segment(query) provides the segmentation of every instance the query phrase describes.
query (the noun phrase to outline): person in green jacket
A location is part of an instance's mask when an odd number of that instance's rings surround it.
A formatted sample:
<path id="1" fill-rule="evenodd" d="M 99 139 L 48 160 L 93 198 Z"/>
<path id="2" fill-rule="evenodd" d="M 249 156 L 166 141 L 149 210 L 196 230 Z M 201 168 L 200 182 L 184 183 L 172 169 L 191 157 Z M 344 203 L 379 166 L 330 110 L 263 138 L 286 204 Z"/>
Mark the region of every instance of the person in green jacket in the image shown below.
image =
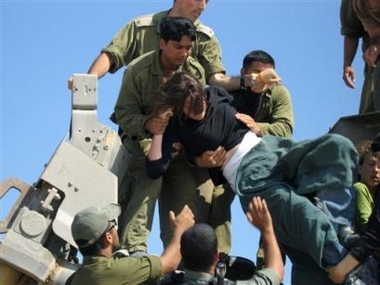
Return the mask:
<path id="1" fill-rule="evenodd" d="M 374 206 L 374 201 L 380 187 L 380 162 L 373 154 L 371 147 L 372 141 L 367 140 L 359 143 L 357 146 L 359 157 L 358 171 L 359 177 L 359 181 L 354 184 L 354 188 L 356 192 L 356 202 L 355 227 L 355 232 L 361 234 L 365 232 L 367 226 L 368 220 Z"/>
<path id="2" fill-rule="evenodd" d="M 190 56 L 193 44 L 196 39 L 196 33 L 194 25 L 189 19 L 182 17 L 167 17 L 161 20 L 160 28 L 161 34 L 159 44 L 160 48 L 145 54 L 132 61 L 125 71 L 118 98 L 111 118 L 119 127 L 123 144 L 133 157 L 127 171 L 128 179 L 124 179 L 122 186 L 119 191 L 119 198 L 124 194 L 125 199 L 120 199 L 123 210 L 121 219 L 123 223 L 120 234 L 123 246 L 132 254 L 145 254 L 147 250 L 147 240 L 151 227 L 155 206 L 158 196 L 165 197 L 167 191 L 166 187 L 161 190 L 162 184 L 162 179 L 154 180 L 147 178 L 145 168 L 145 155 L 150 146 L 151 134 L 158 132 L 168 124 L 167 120 L 152 115 L 153 107 L 156 100 L 156 91 L 175 73 L 181 71 L 188 71 L 199 79 L 205 85 L 204 70 L 200 64 Z M 171 226 L 167 216 L 170 209 L 177 214 L 182 208 L 187 203 L 196 215 L 197 188 L 193 168 L 188 167 L 180 157 L 176 161 L 176 166 L 167 178 L 170 183 L 174 179 L 183 180 L 189 183 L 183 183 L 180 190 L 177 188 L 179 184 L 174 183 L 176 191 L 180 193 L 179 198 L 171 197 L 172 202 L 175 206 L 166 211 L 160 205 L 160 213 L 161 237 L 166 247 L 170 241 L 171 235 Z"/>
<path id="3" fill-rule="evenodd" d="M 69 279 L 69 284 L 74 285 L 81 285 L 88 284 L 95 285 L 118 284 L 141 284 L 147 282 L 156 282 L 167 273 L 177 268 L 181 260 L 180 247 L 180 238 L 183 232 L 194 224 L 194 215 L 186 205 L 182 210 L 180 214 L 176 216 L 171 212 L 170 217 L 174 230 L 174 236 L 172 241 L 161 256 L 151 255 L 138 258 L 129 256 L 126 252 L 120 249 L 120 244 L 117 231 L 117 218 L 122 210 L 118 204 L 113 203 L 102 207 L 90 207 L 82 210 L 75 215 L 71 227 L 72 236 L 83 256 L 83 262 L 79 268 Z"/>

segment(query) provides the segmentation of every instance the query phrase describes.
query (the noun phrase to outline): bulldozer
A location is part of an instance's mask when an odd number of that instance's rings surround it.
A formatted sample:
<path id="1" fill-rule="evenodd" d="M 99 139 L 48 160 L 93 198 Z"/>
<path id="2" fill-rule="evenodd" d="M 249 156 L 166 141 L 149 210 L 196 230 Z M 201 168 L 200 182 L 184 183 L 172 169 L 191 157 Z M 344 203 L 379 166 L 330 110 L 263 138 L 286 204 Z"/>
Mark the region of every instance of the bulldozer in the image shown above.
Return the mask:
<path id="1" fill-rule="evenodd" d="M 81 74 L 74 74 L 73 79 L 71 120 L 69 132 L 59 144 L 37 181 L 32 186 L 16 178 L 7 178 L 0 186 L 0 200 L 11 191 L 16 191 L 19 195 L 4 220 L 0 220 L 0 233 L 3 237 L 0 241 L 0 285 L 24 285 L 47 284 L 64 285 L 78 267 L 77 256 L 77 247 L 71 234 L 70 225 L 76 213 L 90 206 L 103 206 L 113 202 L 117 202 L 119 182 L 124 176 L 131 157 L 123 146 L 119 136 L 113 129 L 99 122 L 97 116 L 98 80 L 95 75 Z M 363 115 L 357 115 L 341 118 L 328 132 L 341 134 L 349 138 L 355 143 L 365 139 L 372 139 L 380 130 L 380 111 Z"/>

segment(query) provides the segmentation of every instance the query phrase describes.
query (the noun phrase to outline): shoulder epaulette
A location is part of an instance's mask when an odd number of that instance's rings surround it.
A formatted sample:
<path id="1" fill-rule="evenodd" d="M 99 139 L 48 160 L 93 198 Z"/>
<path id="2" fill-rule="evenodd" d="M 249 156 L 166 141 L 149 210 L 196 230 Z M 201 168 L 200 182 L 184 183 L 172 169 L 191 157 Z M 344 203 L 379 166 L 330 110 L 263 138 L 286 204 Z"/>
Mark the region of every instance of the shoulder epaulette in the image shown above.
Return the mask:
<path id="1" fill-rule="evenodd" d="M 197 31 L 201 32 L 205 34 L 210 37 L 210 38 L 214 36 L 214 31 L 209 27 L 202 24 L 201 24 L 197 27 Z"/>
<path id="2" fill-rule="evenodd" d="M 149 14 L 151 15 L 146 15 L 138 17 L 135 20 L 134 18 L 134 22 L 137 27 L 150 26 L 154 25 L 153 20 L 153 14 Z"/>

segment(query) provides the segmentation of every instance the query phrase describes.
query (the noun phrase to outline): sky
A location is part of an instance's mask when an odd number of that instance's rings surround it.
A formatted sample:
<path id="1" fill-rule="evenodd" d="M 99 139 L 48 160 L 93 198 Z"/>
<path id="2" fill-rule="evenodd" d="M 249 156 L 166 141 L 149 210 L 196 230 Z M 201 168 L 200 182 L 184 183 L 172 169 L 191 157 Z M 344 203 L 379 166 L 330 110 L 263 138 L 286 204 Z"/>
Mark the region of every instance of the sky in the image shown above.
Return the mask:
<path id="1" fill-rule="evenodd" d="M 171 8 L 172 0 L 39 0 L 2 0 L 0 4 L 1 33 L 0 38 L 0 107 L 0 182 L 9 177 L 16 177 L 31 185 L 39 179 L 45 165 L 69 130 L 71 111 L 71 93 L 67 88 L 67 79 L 74 73 L 86 73 L 93 60 L 125 23 L 137 16 Z M 339 9 L 340 0 L 211 0 L 200 19 L 206 25 L 213 29 L 222 47 L 222 60 L 229 75 L 238 75 L 244 55 L 252 50 L 261 49 L 270 53 L 276 59 L 276 70 L 291 93 L 295 117 L 294 140 L 313 138 L 326 133 L 342 117 L 357 114 L 363 77 L 363 63 L 360 53 L 355 59 L 354 66 L 357 72 L 357 89 L 348 89 L 342 80 L 343 38 L 340 34 Z M 258 231 L 248 224 L 236 198 L 232 206 L 232 254 L 254 259 L 258 241 Z M 98 82 L 98 117 L 100 122 L 117 129 L 109 119 L 118 95 L 122 74 L 122 70 L 115 74 L 108 74 Z M 158 254 L 162 251 L 156 214 L 149 242 L 149 252 Z M 3 220 L 11 204 L 5 196 L 0 202 L 0 215 Z M 287 262 L 284 284 L 290 284 L 290 263 Z"/>

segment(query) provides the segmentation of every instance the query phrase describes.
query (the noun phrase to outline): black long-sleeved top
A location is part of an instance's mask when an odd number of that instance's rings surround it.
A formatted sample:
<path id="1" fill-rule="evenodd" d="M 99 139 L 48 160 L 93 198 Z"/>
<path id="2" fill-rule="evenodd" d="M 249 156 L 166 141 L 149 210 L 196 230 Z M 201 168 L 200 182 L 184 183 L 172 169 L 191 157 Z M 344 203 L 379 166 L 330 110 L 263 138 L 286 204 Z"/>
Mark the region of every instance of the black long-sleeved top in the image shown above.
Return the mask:
<path id="1" fill-rule="evenodd" d="M 241 123 L 235 118 L 236 110 L 230 105 L 232 98 L 225 90 L 219 87 L 213 86 L 206 88 L 207 111 L 204 118 L 199 121 L 188 118 L 181 118 L 174 116 L 171 123 L 167 128 L 163 137 L 162 158 L 157 160 L 151 161 L 147 158 L 147 174 L 150 178 L 155 179 L 163 175 L 169 166 L 174 154 L 174 150 L 172 146 L 174 142 L 179 142 L 183 145 L 187 155 L 191 159 L 200 155 L 205 151 L 210 150 L 214 150 L 221 145 L 228 151 L 241 142 L 248 129 L 245 125 Z M 212 178 L 216 176 L 211 174 Z"/>

